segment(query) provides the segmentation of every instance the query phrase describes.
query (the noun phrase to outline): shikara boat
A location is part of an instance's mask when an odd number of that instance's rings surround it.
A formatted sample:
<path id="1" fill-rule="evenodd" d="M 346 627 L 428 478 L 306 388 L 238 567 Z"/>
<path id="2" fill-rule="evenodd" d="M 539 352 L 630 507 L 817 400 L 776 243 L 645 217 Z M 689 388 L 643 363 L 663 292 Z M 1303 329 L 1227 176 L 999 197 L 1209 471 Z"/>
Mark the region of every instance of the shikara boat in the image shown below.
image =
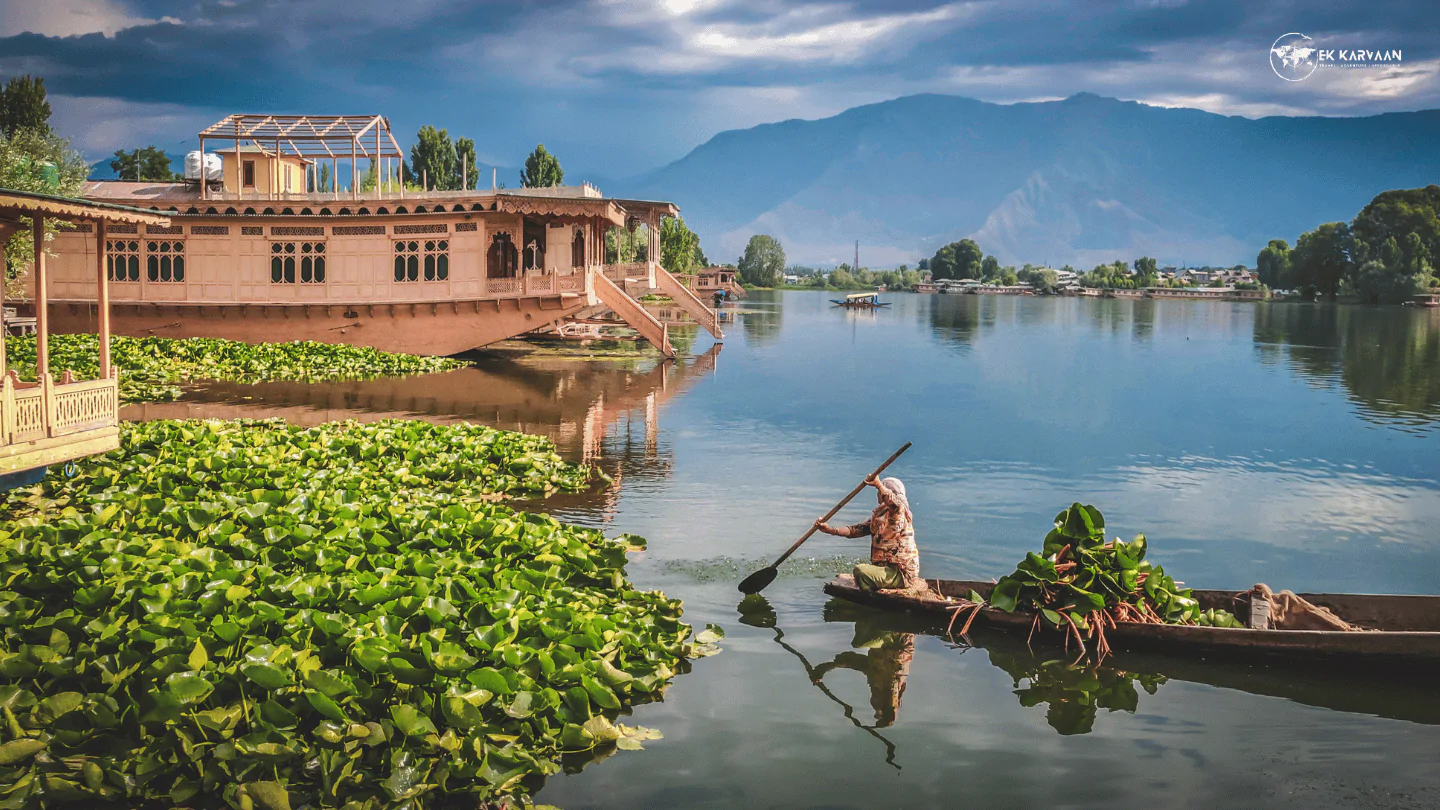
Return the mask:
<path id="1" fill-rule="evenodd" d="M 871 309 L 891 306 L 891 302 L 879 302 L 877 293 L 857 293 L 848 295 L 842 300 L 832 299 L 833 305 L 849 308 L 858 308 Z"/>
<path id="2" fill-rule="evenodd" d="M 1121 622 L 1105 634 L 1111 648 L 1261 659 L 1323 660 L 1347 665 L 1419 665 L 1429 669 L 1440 669 L 1440 596 L 1337 594 L 1299 594 L 1303 598 L 1364 629 L 1357 632 L 1329 631 L 1267 630 Z M 947 617 L 973 591 L 987 600 L 994 585 L 990 582 L 954 580 L 927 580 L 933 592 L 920 597 L 905 593 L 865 592 L 858 588 L 850 575 L 842 575 L 824 585 L 824 591 L 834 597 L 882 609 Z M 1249 623 L 1248 591 L 1197 590 L 1193 592 L 1202 609 L 1222 609 L 1231 612 L 1241 623 Z M 1021 611 L 1009 613 L 986 607 L 980 610 L 975 623 L 1029 632 L 1035 615 Z M 1060 641 L 1060 633 L 1044 632 L 1046 636 Z"/>

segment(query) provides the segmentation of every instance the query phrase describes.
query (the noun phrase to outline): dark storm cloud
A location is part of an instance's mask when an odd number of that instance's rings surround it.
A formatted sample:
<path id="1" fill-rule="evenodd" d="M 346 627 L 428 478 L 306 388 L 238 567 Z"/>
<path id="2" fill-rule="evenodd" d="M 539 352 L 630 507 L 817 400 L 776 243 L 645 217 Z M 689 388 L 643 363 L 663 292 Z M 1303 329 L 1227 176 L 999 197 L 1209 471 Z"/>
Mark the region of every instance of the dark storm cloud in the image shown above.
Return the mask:
<path id="1" fill-rule="evenodd" d="M 1010 2 L 701 0 L 553 0 L 546 2 L 412 0 L 404 4 L 333 0 L 300 3 L 263 0 L 172 2 L 165 0 L 49 0 L 37 7 L 29 0 L 0 0 L 16 8 L 0 24 L 0 75 L 29 72 L 45 75 L 53 95 L 128 104 L 139 121 L 151 110 L 386 111 L 407 128 L 432 121 L 482 133 L 498 160 L 508 158 L 535 140 L 568 144 L 582 161 L 635 168 L 674 157 L 718 129 L 786 117 L 824 115 L 860 103 L 916 92 L 948 92 L 1002 102 L 1063 96 L 1082 91 L 1252 115 L 1277 112 L 1354 114 L 1435 105 L 1440 12 L 1430 2 L 1259 2 L 1236 0 L 1125 2 Z M 1297 30 L 1353 47 L 1404 48 L 1403 68 L 1387 73 L 1333 75 L 1297 86 L 1278 81 L 1268 68 L 1267 51 L 1275 36 Z M 112 34 L 53 35 L 73 31 L 76 8 L 95 18 L 119 19 Z"/>

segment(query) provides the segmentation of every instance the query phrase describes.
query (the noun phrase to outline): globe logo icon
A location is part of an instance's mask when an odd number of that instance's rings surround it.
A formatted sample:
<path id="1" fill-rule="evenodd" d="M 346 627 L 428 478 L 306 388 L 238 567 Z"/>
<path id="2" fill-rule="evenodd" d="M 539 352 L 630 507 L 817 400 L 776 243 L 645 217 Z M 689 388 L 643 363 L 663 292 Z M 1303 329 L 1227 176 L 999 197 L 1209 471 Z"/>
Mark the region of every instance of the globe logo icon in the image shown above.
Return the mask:
<path id="1" fill-rule="evenodd" d="M 1300 33 L 1286 33 L 1276 40 L 1270 50 L 1270 63 L 1277 76 L 1287 81 L 1300 81 L 1310 76 L 1316 69 L 1318 62 L 1318 51 L 1310 37 Z"/>

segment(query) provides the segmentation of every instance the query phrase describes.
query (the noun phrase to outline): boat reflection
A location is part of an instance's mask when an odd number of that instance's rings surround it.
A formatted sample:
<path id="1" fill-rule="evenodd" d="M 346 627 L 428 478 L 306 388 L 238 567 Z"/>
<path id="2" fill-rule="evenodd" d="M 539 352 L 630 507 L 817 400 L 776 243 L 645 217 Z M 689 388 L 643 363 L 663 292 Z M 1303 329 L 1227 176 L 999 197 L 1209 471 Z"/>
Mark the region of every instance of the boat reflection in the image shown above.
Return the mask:
<path id="1" fill-rule="evenodd" d="M 988 657 L 988 662 L 1011 677 L 1017 701 L 1025 708 L 1045 708 L 1047 723 L 1061 736 L 1091 733 L 1099 711 L 1136 713 L 1145 695 L 1156 695 L 1166 683 L 1185 682 L 1279 698 L 1314 707 L 1429 725 L 1440 725 L 1440 694 L 1424 676 L 1391 669 L 1373 669 L 1358 681 L 1354 673 L 1320 668 L 1308 670 L 1138 653 L 1115 653 L 1102 664 L 1074 660 L 1057 647 L 1027 646 L 1022 636 L 977 628 L 967 644 L 955 649 L 980 648 Z M 867 673 L 878 720 L 882 717 L 885 688 L 893 694 L 893 709 L 884 725 L 894 722 L 900 706 L 917 632 L 947 639 L 944 625 L 923 617 L 892 614 L 833 598 L 823 608 L 824 621 L 855 624 L 855 647 L 868 647 L 870 653 L 840 652 L 833 666 L 847 666 Z M 823 677 L 827 665 L 816 668 Z"/>

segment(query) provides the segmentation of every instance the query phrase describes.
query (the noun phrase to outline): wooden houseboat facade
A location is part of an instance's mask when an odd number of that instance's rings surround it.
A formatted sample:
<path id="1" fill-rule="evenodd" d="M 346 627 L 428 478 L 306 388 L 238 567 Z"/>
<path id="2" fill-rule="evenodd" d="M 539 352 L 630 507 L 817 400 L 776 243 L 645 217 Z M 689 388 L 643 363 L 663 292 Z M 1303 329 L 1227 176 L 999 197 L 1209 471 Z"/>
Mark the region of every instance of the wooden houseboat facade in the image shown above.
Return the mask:
<path id="1" fill-rule="evenodd" d="M 91 269 L 102 260 L 108 272 L 114 332 L 133 336 L 220 337 L 251 342 L 313 340 L 419 354 L 455 354 L 563 321 L 587 311 L 608 307 L 650 342 L 672 355 L 665 326 L 645 312 L 631 293 L 655 289 L 673 297 L 700 325 L 720 337 L 715 313 L 656 262 L 606 266 L 603 246 L 608 229 L 649 226 L 649 256 L 658 256 L 661 219 L 679 213 L 669 202 L 609 199 L 589 185 L 535 189 L 407 191 L 394 175 L 400 156 L 383 117 L 276 119 L 233 115 L 202 133 L 202 143 L 236 127 L 235 148 L 221 153 L 226 166 L 217 179 L 194 182 L 90 182 L 84 194 L 90 200 L 144 208 L 169 217 L 169 225 L 115 225 L 101 241 L 85 229 L 56 237 L 48 293 L 54 331 L 93 330 L 97 313 Z M 351 188 L 296 193 L 297 176 L 318 180 L 316 148 L 317 143 L 331 154 L 338 176 L 340 152 L 351 158 Z M 371 183 L 363 189 L 358 164 L 369 160 Z"/>

